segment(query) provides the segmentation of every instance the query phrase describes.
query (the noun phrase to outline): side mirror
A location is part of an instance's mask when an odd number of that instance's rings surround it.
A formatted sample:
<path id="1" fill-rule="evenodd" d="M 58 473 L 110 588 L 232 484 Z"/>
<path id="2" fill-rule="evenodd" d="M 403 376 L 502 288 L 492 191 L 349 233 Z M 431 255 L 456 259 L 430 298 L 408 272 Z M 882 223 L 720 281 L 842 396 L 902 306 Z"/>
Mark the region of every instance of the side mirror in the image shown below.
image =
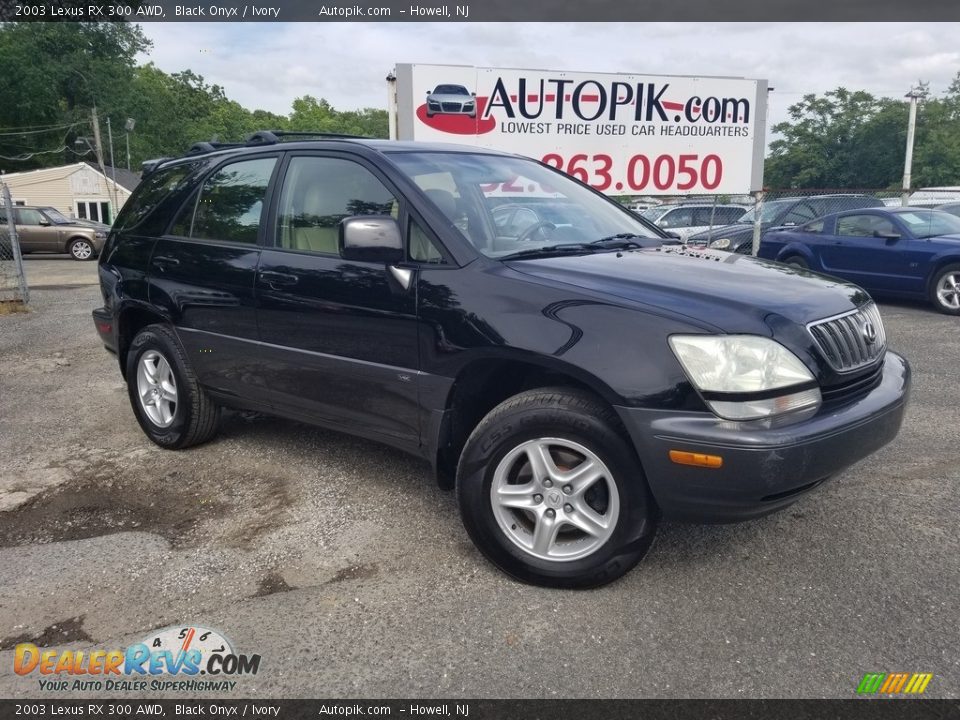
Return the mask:
<path id="1" fill-rule="evenodd" d="M 432 91 L 427 89 L 425 94 L 428 96 L 432 94 Z"/>
<path id="2" fill-rule="evenodd" d="M 899 240 L 902 236 L 898 233 L 883 233 L 879 231 L 874 231 L 873 236 L 877 238 L 881 238 L 888 241 L 892 241 Z"/>
<path id="3" fill-rule="evenodd" d="M 784 222 L 781 227 L 794 227 L 798 224 L 795 222 Z"/>
<path id="4" fill-rule="evenodd" d="M 471 96 L 476 97 L 476 92 L 471 92 Z"/>
<path id="5" fill-rule="evenodd" d="M 667 237 L 680 240 L 682 239 L 682 237 L 679 233 L 672 231 L 664 231 Z"/>
<path id="6" fill-rule="evenodd" d="M 339 225 L 339 253 L 344 260 L 374 262 L 389 264 L 403 261 L 403 240 L 397 220 L 389 216 L 356 216 L 345 218 Z"/>
<path id="7" fill-rule="evenodd" d="M 41 219 L 38 224 L 45 227 L 50 226 L 51 223 L 47 220 L 45 219 Z"/>

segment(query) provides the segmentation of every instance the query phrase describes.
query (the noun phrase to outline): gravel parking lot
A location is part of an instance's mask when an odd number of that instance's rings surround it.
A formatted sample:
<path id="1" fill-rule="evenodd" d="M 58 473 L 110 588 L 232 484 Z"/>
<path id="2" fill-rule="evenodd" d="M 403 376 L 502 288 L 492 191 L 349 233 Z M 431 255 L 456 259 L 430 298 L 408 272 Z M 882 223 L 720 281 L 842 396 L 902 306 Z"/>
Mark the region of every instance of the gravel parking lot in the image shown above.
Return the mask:
<path id="1" fill-rule="evenodd" d="M 719 526 L 664 525 L 648 559 L 622 581 L 587 593 L 554 591 L 520 585 L 495 570 L 473 548 L 460 525 L 454 498 L 431 483 L 427 465 L 382 446 L 287 421 L 230 414 L 215 442 L 183 452 L 166 452 L 149 443 L 135 422 L 115 361 L 100 347 L 89 312 L 100 302 L 95 265 L 62 257 L 26 259 L 33 296 L 29 313 L 0 317 L 0 697 L 37 697 L 37 681 L 10 673 L 16 642 L 71 648 L 121 649 L 156 628 L 190 622 L 221 630 L 241 652 L 262 654 L 260 674 L 240 680 L 236 697 L 852 697 L 864 672 L 933 672 L 926 696 L 960 697 L 960 382 L 960 322 L 918 304 L 882 304 L 890 345 L 913 362 L 915 386 L 905 426 L 895 442 L 782 513 L 746 524 Z"/>

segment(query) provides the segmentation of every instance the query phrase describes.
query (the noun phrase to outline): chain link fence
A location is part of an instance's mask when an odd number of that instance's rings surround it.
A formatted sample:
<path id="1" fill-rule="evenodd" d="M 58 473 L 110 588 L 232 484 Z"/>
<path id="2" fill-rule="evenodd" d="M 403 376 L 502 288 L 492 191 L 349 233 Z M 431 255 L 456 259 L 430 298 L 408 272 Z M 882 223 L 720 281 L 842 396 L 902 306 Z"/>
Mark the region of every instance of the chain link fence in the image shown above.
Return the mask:
<path id="1" fill-rule="evenodd" d="M 29 291 L 26 280 L 16 231 L 13 204 L 7 185 L 0 184 L 0 314 L 16 311 L 23 308 L 29 300 Z"/>
<path id="2" fill-rule="evenodd" d="M 748 254 L 757 254 L 763 234 L 774 227 L 802 226 L 822 216 L 841 211 L 865 208 L 899 207 L 905 204 L 915 207 L 932 208 L 952 202 L 960 202 L 960 190 L 918 191 L 909 196 L 906 203 L 900 190 L 855 189 L 789 189 L 785 190 L 767 190 L 750 195 L 665 197 L 651 196 L 634 197 L 626 203 L 632 210 L 689 245 L 706 246 Z"/>

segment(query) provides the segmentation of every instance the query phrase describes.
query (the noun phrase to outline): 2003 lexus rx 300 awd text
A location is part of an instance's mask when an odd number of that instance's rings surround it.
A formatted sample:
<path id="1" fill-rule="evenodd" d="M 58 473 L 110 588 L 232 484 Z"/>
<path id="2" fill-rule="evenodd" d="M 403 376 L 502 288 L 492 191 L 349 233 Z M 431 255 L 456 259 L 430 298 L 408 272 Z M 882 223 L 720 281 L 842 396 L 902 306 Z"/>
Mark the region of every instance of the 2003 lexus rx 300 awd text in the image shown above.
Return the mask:
<path id="1" fill-rule="evenodd" d="M 910 382 L 909 364 L 887 348 L 881 316 L 868 294 L 854 285 L 749 256 L 661 244 L 662 232 L 586 186 L 530 159 L 453 146 L 338 138 L 296 139 L 261 131 L 242 146 L 197 145 L 186 157 L 154 163 L 114 225 L 98 264 L 104 304 L 93 316 L 103 342 L 118 357 L 135 416 L 149 438 L 164 448 L 183 449 L 214 437 L 221 407 L 250 409 L 320 425 L 390 444 L 431 461 L 440 484 L 455 488 L 465 527 L 478 548 L 498 567 L 524 581 L 558 587 L 589 587 L 609 582 L 631 569 L 648 551 L 659 517 L 706 521 L 740 521 L 777 510 L 895 438 L 901 424 Z M 566 223 L 544 220 L 500 234 L 492 210 L 512 201 L 503 184 L 527 188 L 515 202 L 545 209 L 530 218 L 551 218 L 550 205 L 563 206 Z"/>

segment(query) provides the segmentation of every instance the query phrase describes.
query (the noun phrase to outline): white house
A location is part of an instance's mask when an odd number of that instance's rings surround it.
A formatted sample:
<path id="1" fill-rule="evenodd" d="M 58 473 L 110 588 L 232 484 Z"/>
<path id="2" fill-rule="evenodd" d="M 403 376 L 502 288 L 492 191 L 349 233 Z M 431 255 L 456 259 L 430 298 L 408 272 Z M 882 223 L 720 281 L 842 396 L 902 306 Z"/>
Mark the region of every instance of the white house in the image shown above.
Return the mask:
<path id="1" fill-rule="evenodd" d="M 134 173 L 123 169 L 106 167 L 107 177 L 97 168 L 83 161 L 75 164 L 0 175 L 0 181 L 9 187 L 15 205 L 54 207 L 68 217 L 94 220 L 110 224 L 139 181 L 139 177 Z M 115 176 L 115 183 L 111 176 Z"/>

